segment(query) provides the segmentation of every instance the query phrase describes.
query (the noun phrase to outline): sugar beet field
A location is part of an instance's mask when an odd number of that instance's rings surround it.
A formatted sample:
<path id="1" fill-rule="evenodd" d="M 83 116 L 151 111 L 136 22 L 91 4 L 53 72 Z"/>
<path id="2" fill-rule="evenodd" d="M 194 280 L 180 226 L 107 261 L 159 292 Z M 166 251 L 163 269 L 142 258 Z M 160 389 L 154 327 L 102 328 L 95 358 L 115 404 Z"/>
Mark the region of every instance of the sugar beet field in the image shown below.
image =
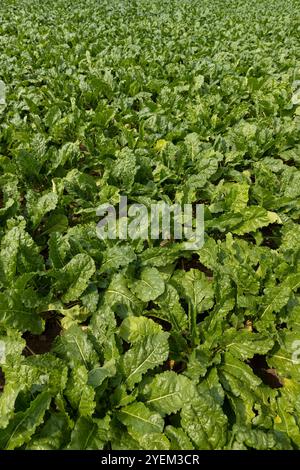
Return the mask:
<path id="1" fill-rule="evenodd" d="M 234 450 L 300 450 L 300 2 L 275 0 L 2 0 L 0 6 L 0 449 L 5 450 Z M 154 237 L 146 220 L 153 207 L 164 207 L 191 208 L 191 230 L 195 233 L 199 213 L 205 220 L 199 245 L 163 230 L 164 213 L 160 214 L 159 236 Z M 116 208 L 126 199 L 130 212 L 117 215 L 110 228 L 119 231 L 132 224 L 125 236 L 99 237 L 100 207 Z M 143 210 L 144 218 L 134 218 L 133 210 Z"/>

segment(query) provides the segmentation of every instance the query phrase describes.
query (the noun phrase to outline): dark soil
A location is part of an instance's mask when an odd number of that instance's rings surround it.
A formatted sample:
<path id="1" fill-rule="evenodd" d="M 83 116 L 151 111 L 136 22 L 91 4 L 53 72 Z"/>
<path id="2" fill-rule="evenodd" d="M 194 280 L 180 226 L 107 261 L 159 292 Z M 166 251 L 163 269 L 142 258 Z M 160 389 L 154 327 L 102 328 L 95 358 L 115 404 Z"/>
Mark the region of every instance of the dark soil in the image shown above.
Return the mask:
<path id="1" fill-rule="evenodd" d="M 261 378 L 262 382 L 272 388 L 279 388 L 283 387 L 283 382 L 277 373 L 276 369 L 269 367 L 266 360 L 265 356 L 256 355 L 248 361 L 248 363 L 252 369 L 255 375 Z"/>
<path id="2" fill-rule="evenodd" d="M 1 368 L 0 369 L 0 393 L 3 389 L 5 384 L 5 377 L 3 372 Z"/>
<path id="3" fill-rule="evenodd" d="M 178 269 L 182 269 L 186 271 L 190 271 L 192 269 L 197 269 L 206 274 L 207 277 L 212 278 L 213 276 L 213 272 L 208 268 L 201 263 L 197 254 L 193 254 L 190 259 L 187 259 L 183 257 L 178 260 L 176 267 Z"/>
<path id="4" fill-rule="evenodd" d="M 40 335 L 34 335 L 28 332 L 23 335 L 23 337 L 26 341 L 26 346 L 22 354 L 26 357 L 35 354 L 43 354 L 49 352 L 56 337 L 59 336 L 62 329 L 58 319 L 53 317 L 46 320 L 45 331 Z"/>

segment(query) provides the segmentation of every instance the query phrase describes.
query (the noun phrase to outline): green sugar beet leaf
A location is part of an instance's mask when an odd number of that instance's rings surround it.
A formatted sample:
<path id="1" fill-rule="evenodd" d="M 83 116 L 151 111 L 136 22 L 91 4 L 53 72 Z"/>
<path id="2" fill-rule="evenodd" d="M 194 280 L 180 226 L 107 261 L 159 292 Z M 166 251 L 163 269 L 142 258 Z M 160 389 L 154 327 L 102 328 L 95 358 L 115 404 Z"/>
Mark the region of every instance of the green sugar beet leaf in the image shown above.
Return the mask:
<path id="1" fill-rule="evenodd" d="M 88 369 L 92 368 L 92 366 L 96 364 L 98 360 L 98 356 L 86 332 L 82 330 L 82 328 L 77 325 L 73 325 L 67 330 L 66 330 L 62 336 L 57 337 L 54 344 L 53 351 L 69 365 L 72 369 L 78 367 L 78 365 L 84 365 Z"/>
<path id="2" fill-rule="evenodd" d="M 162 333 L 162 329 L 160 325 L 156 323 L 152 320 L 144 317 L 134 317 L 132 316 L 125 319 L 122 323 L 119 331 L 121 336 L 126 342 L 135 343 L 151 335 L 155 336 L 154 335 Z"/>
<path id="3" fill-rule="evenodd" d="M 103 448 L 108 439 L 109 435 L 109 417 L 100 420 L 84 417 L 80 417 L 77 421 L 71 435 L 71 439 L 70 443 L 67 447 L 68 450 L 99 450 Z"/>
<path id="4" fill-rule="evenodd" d="M 138 402 L 134 402 L 134 403 L 122 408 L 117 415 L 119 420 L 126 426 L 130 434 L 131 435 L 138 440 L 139 440 L 142 435 L 162 432 L 164 426 L 164 422 L 160 415 L 157 413 L 149 410 L 145 404 Z"/>
<path id="5" fill-rule="evenodd" d="M 43 392 L 31 402 L 30 407 L 25 411 L 16 413 L 14 417 L 9 424 L 4 430 L 0 430 L 0 446 L 2 449 L 11 450 L 19 447 L 30 440 L 36 429 L 43 421 L 45 412 L 50 407 L 51 397 L 49 392 Z"/>
<path id="6" fill-rule="evenodd" d="M 87 287 L 90 279 L 94 274 L 96 269 L 94 261 L 91 257 L 85 254 L 78 254 L 67 264 L 61 270 L 54 273 L 55 277 L 57 278 L 56 285 L 56 290 L 62 293 L 62 300 L 66 303 L 77 300 L 85 290 Z"/>
<path id="7" fill-rule="evenodd" d="M 47 213 L 52 211 L 56 208 L 58 201 L 58 195 L 53 192 L 48 192 L 43 195 L 40 195 L 34 192 L 29 190 L 27 193 L 27 208 L 28 214 L 34 228 L 38 226 L 42 219 Z"/>
<path id="8" fill-rule="evenodd" d="M 131 389 L 137 383 L 141 381 L 143 375 L 149 370 L 153 369 L 164 362 L 167 359 L 169 350 L 168 339 L 168 333 L 162 332 L 149 335 L 137 342 L 122 356 L 121 363 L 121 369 L 126 385 Z"/>
<path id="9" fill-rule="evenodd" d="M 179 375 L 172 371 L 167 371 L 161 374 L 157 374 L 151 379 L 149 378 L 144 380 L 140 387 L 141 396 L 145 404 L 151 409 L 155 410 L 163 416 L 178 412 L 188 401 L 192 399 L 195 394 L 194 384 L 186 377 L 182 375 Z"/>
<path id="10" fill-rule="evenodd" d="M 151 300 L 155 300 L 158 297 L 164 292 L 165 288 L 164 280 L 158 270 L 154 268 L 147 267 L 142 270 L 141 275 L 141 279 L 135 282 L 131 285 L 131 289 L 134 294 L 142 301 L 147 302 Z"/>
<path id="11" fill-rule="evenodd" d="M 181 423 L 184 430 L 197 449 L 221 449 L 224 445 L 226 441 L 227 418 L 222 411 L 221 407 L 210 396 L 201 395 L 195 397 L 193 401 L 185 404 L 181 412 Z"/>

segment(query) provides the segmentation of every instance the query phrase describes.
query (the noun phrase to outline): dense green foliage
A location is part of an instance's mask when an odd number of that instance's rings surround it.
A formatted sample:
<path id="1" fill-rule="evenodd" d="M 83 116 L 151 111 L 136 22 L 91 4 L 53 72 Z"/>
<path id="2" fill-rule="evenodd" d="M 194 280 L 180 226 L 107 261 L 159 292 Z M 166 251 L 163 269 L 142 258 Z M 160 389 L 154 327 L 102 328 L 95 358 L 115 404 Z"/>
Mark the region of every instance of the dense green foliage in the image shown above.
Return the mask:
<path id="1" fill-rule="evenodd" d="M 300 366 L 296 349 L 300 335 L 300 169 L 300 101 L 295 94 L 300 74 L 300 3 L 296 0 L 228 0 L 1 0 L 0 17 L 0 345 L 5 354 L 0 355 L 0 449 L 300 449 Z M 141 202 L 147 206 L 156 201 L 205 204 L 206 229 L 205 246 L 196 252 L 184 251 L 181 242 L 101 241 L 96 237 L 96 207 L 105 202 L 117 204 L 121 195 L 127 195 L 129 203 Z"/>

